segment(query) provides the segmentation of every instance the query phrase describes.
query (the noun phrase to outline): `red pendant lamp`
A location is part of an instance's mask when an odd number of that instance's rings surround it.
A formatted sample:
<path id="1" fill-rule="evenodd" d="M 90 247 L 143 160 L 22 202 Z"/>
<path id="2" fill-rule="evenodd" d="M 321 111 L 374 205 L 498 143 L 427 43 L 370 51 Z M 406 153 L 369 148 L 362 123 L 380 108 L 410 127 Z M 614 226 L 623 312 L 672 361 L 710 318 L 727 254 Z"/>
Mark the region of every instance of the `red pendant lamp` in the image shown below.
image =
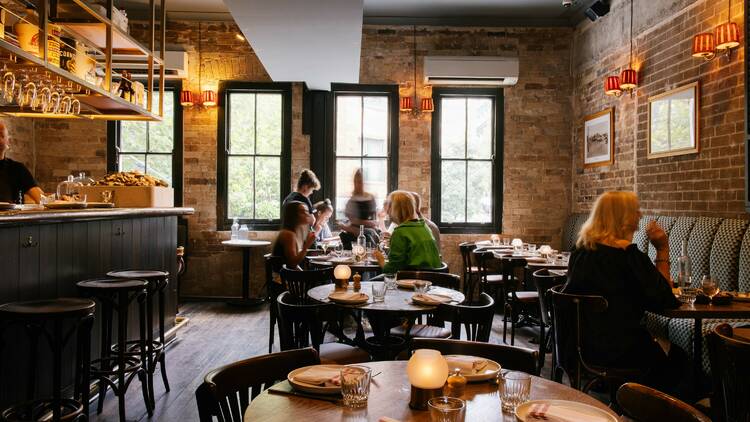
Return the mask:
<path id="1" fill-rule="evenodd" d="M 400 99 L 400 111 L 403 112 L 411 112 L 413 109 L 413 101 L 412 97 L 408 96 L 401 96 Z"/>
<path id="2" fill-rule="evenodd" d="M 710 60 L 715 56 L 715 46 L 714 35 L 710 33 L 701 33 L 696 35 L 695 35 L 693 39 L 692 56 L 698 58 L 702 58 Z"/>
<path id="3" fill-rule="evenodd" d="M 622 90 L 620 86 L 620 80 L 618 76 L 608 76 L 605 80 L 605 94 L 612 96 L 619 96 L 622 94 Z"/>
<path id="4" fill-rule="evenodd" d="M 638 85 L 638 75 L 636 71 L 632 69 L 633 45 L 633 0 L 631 0 L 630 9 L 630 49 L 629 66 L 627 69 L 623 70 L 620 76 L 620 88 L 625 91 L 629 91 L 632 96 L 632 92 Z"/>
<path id="5" fill-rule="evenodd" d="M 740 45 L 739 38 L 739 29 L 736 23 L 732 22 L 728 22 L 718 26 L 715 30 L 715 36 L 716 48 L 722 50 L 734 48 L 738 47 Z"/>
<path id="6" fill-rule="evenodd" d="M 215 91 L 211 90 L 206 90 L 202 92 L 201 97 L 201 101 L 203 106 L 209 107 L 216 106 L 217 102 L 217 96 Z"/>
<path id="7" fill-rule="evenodd" d="M 180 104 L 184 107 L 190 107 L 194 105 L 194 102 L 193 95 L 192 91 L 186 90 L 182 90 L 180 93 Z"/>
<path id="8" fill-rule="evenodd" d="M 693 39 L 692 52 L 692 56 L 698 58 L 702 58 L 708 61 L 714 59 L 718 54 L 725 53 L 729 58 L 732 50 L 740 45 L 740 35 L 738 25 L 731 21 L 731 0 L 728 0 L 728 18 L 726 22 L 716 27 L 713 33 L 706 32 L 695 35 Z"/>
<path id="9" fill-rule="evenodd" d="M 430 97 L 425 97 L 421 99 L 421 105 L 420 109 L 421 111 L 426 113 L 430 113 L 434 112 L 434 104 L 433 99 L 430 95 Z"/>

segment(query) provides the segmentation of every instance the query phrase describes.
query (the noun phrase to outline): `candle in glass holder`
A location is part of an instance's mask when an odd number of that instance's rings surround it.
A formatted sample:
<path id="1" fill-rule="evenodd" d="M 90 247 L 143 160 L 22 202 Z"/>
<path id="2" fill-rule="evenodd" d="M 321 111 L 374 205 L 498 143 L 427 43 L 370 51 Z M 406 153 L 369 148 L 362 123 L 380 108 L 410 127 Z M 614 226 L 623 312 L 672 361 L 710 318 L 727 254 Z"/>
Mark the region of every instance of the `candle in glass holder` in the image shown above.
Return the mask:
<path id="1" fill-rule="evenodd" d="M 523 250 L 523 244 L 522 240 L 518 238 L 514 238 L 511 243 L 513 247 L 513 253 L 516 254 L 521 254 Z"/>
<path id="2" fill-rule="evenodd" d="M 427 409 L 427 402 L 430 398 L 442 395 L 443 387 L 448 376 L 448 366 L 446 360 L 437 350 L 425 349 L 416 349 L 407 364 L 407 374 L 411 387 L 411 396 L 409 406 L 414 409 L 423 410 Z"/>
<path id="3" fill-rule="evenodd" d="M 346 288 L 348 284 L 349 279 L 351 275 L 351 270 L 349 266 L 345 265 L 337 265 L 334 269 L 334 277 L 337 281 L 336 286 L 338 288 Z"/>

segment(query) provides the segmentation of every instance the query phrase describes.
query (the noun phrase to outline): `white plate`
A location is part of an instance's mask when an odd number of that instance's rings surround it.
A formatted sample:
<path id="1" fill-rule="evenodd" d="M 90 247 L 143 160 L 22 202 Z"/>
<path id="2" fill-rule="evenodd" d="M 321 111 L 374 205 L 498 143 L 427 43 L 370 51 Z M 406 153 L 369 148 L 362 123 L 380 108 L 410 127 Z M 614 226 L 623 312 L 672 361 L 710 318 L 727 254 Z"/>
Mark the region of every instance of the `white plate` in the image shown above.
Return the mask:
<path id="1" fill-rule="evenodd" d="M 501 365 L 494 361 L 489 359 L 486 359 L 488 363 L 483 372 L 478 374 L 463 374 L 468 382 L 479 382 L 488 380 L 496 378 L 497 374 L 501 369 Z M 458 356 L 467 357 L 473 357 L 475 356 L 461 355 L 445 355 L 446 358 L 451 356 L 460 357 Z"/>
<path id="2" fill-rule="evenodd" d="M 517 421 L 524 422 L 539 422 L 539 419 L 528 417 L 532 406 L 535 404 L 548 404 L 557 407 L 565 407 L 585 415 L 585 419 L 581 419 L 581 422 L 618 422 L 618 418 L 603 410 L 587 404 L 564 400 L 532 400 L 519 405 L 516 409 L 515 414 Z"/>
<path id="3" fill-rule="evenodd" d="M 405 289 L 409 289 L 413 290 L 414 288 L 414 284 L 412 284 L 416 281 L 425 281 L 426 285 L 426 286 L 430 286 L 433 284 L 431 282 L 423 280 L 407 279 L 402 279 L 396 281 L 397 286 Z"/>
<path id="4" fill-rule="evenodd" d="M 287 379 L 294 389 L 304 392 L 314 394 L 318 394 L 331 395 L 340 394 L 341 390 L 340 386 L 328 387 L 317 386 L 297 381 L 294 381 L 294 376 L 303 372 L 311 367 L 322 366 L 340 369 L 344 367 L 344 365 L 313 365 L 299 368 L 292 371 L 288 374 Z"/>

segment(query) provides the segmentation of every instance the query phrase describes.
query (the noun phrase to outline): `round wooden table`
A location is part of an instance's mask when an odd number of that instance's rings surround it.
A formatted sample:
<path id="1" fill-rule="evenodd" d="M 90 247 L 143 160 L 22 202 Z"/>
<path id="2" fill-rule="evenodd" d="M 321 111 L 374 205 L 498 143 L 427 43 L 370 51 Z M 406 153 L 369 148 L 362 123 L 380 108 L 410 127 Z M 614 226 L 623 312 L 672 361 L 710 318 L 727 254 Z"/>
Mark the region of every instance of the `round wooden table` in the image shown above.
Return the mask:
<path id="1" fill-rule="evenodd" d="M 265 391 L 250 403 L 244 414 L 244 422 L 263 421 L 267 422 L 280 421 L 300 421 L 304 420 L 321 421 L 376 421 L 385 415 L 403 422 L 412 421 L 430 421 L 429 411 L 416 411 L 409 408 L 410 386 L 406 373 L 406 361 L 388 361 L 362 364 L 371 368 L 373 374 L 383 372 L 372 379 L 367 408 L 353 410 L 330 402 L 299 397 L 271 394 Z M 512 414 L 503 414 L 497 390 L 497 385 L 486 382 L 468 384 L 466 392 L 462 398 L 467 401 L 466 421 L 490 422 L 495 421 L 516 421 Z M 590 396 L 564 385 L 538 377 L 532 376 L 531 400 L 542 399 L 557 399 L 575 401 L 596 407 L 616 416 L 607 406 Z"/>
<path id="2" fill-rule="evenodd" d="M 272 242 L 257 240 L 230 240 L 222 241 L 222 244 L 226 246 L 241 248 L 242 252 L 242 296 L 240 299 L 229 301 L 228 303 L 233 305 L 250 306 L 258 305 L 264 303 L 266 298 L 252 298 L 249 296 L 250 288 L 250 283 L 249 279 L 250 273 L 250 250 L 253 248 L 269 246 Z"/>

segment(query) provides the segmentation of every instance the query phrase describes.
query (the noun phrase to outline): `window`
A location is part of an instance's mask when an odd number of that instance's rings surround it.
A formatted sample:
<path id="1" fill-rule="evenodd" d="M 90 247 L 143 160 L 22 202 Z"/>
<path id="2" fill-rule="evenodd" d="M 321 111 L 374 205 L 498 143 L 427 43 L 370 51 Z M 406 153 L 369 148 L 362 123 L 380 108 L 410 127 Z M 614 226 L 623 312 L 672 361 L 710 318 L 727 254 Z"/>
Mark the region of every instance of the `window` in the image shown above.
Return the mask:
<path id="1" fill-rule="evenodd" d="M 291 84 L 224 82 L 220 87 L 221 106 L 219 110 L 218 151 L 218 184 L 219 198 L 218 205 L 219 229 L 228 229 L 236 217 L 243 223 L 251 224 L 254 230 L 277 230 L 280 223 L 281 203 L 290 190 L 291 106 Z"/>
<path id="2" fill-rule="evenodd" d="M 376 86 L 333 84 L 334 104 L 334 138 L 332 144 L 333 171 L 327 174 L 334 174 L 335 183 L 333 187 L 336 217 L 340 219 L 344 218 L 344 210 L 353 188 L 353 175 L 357 169 L 362 169 L 365 183 L 365 191 L 373 194 L 378 205 L 382 204 L 389 192 L 397 187 L 398 137 L 398 91 L 396 86 Z"/>
<path id="3" fill-rule="evenodd" d="M 474 88 L 435 88 L 433 92 L 435 107 L 432 123 L 432 218 L 442 231 L 449 232 L 491 232 L 500 230 L 502 211 L 502 116 L 503 105 L 501 89 Z"/>
<path id="4" fill-rule="evenodd" d="M 137 171 L 157 177 L 167 182 L 175 191 L 175 204 L 179 206 L 182 202 L 182 111 L 178 98 L 180 87 L 175 84 L 165 88 L 163 121 L 159 122 L 127 121 L 119 121 L 109 122 L 108 129 L 108 171 L 112 172 L 121 171 Z M 154 107 L 158 107 L 160 92 L 154 91 L 153 100 Z"/>

